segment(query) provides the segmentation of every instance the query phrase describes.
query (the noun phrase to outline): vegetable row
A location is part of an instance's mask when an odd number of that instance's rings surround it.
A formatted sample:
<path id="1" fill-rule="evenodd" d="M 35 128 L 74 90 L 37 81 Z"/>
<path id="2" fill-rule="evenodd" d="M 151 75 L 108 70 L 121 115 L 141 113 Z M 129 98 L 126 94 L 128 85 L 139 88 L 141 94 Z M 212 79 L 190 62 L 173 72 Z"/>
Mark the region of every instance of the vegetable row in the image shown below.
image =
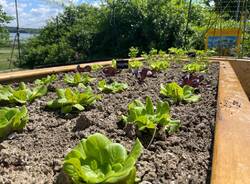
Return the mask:
<path id="1" fill-rule="evenodd" d="M 65 172 L 70 178 L 73 183 L 112 183 L 131 184 L 136 181 L 136 171 L 135 164 L 143 149 L 143 147 L 138 138 L 129 154 L 126 149 L 120 144 L 114 143 L 102 134 L 97 133 L 90 136 L 86 139 L 81 140 L 79 144 L 68 153 L 64 160 L 63 168 Z M 189 73 L 183 80 L 181 85 L 175 82 L 160 85 L 160 95 L 164 97 L 163 101 L 159 101 L 154 105 L 151 97 L 146 97 L 145 104 L 138 99 L 131 102 L 128 106 L 128 110 L 127 114 L 120 117 L 123 123 L 126 125 L 132 124 L 136 126 L 139 131 L 146 131 L 154 133 L 158 130 L 162 130 L 169 134 L 173 133 L 179 130 L 181 124 L 180 120 L 171 119 L 170 104 L 182 102 L 191 103 L 198 102 L 202 96 L 196 94 L 195 89 L 203 79 L 195 72 L 206 72 L 208 63 L 195 61 L 184 65 L 183 71 Z M 25 126 L 29 118 L 27 109 L 24 104 L 31 103 L 36 99 L 41 97 L 47 94 L 49 87 L 57 78 L 54 74 L 35 81 L 35 87 L 31 89 L 27 87 L 25 83 L 21 82 L 18 87 L 14 88 L 8 85 L 4 86 L 0 85 L 0 103 L 7 103 L 11 104 L 22 105 L 21 107 L 15 107 L 11 108 L 7 107 L 0 108 L 0 138 L 4 138 L 10 133 L 14 131 L 21 131 Z M 103 67 L 99 65 L 89 66 L 82 68 L 78 65 L 76 74 L 65 74 L 64 78 L 64 82 L 72 86 L 65 89 L 56 89 L 57 98 L 47 103 L 47 108 L 54 109 L 60 109 L 61 113 L 70 113 L 73 111 L 83 111 L 85 108 L 93 105 L 102 98 L 100 94 L 95 94 L 89 85 L 96 79 L 84 72 L 103 70 L 103 74 L 108 77 L 116 75 L 119 71 L 116 67 L 116 61 L 113 61 L 112 67 Z M 131 48 L 129 66 L 130 70 L 139 82 L 144 82 L 146 77 L 155 77 L 157 73 L 165 70 L 171 65 L 165 55 L 161 53 L 154 54 L 154 52 L 146 56 L 148 58 L 147 63 L 148 68 L 144 66 L 143 62 L 136 60 L 138 52 L 135 48 Z M 104 93 L 119 93 L 129 88 L 128 84 L 109 80 L 100 80 L 97 86 L 100 91 Z"/>

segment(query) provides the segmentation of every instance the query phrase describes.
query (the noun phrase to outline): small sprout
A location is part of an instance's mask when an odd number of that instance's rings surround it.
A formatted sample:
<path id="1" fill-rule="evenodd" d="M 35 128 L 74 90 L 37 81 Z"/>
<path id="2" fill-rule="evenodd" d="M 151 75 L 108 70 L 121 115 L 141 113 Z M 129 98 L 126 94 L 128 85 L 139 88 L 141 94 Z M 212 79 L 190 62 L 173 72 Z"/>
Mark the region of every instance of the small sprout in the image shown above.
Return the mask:
<path id="1" fill-rule="evenodd" d="M 98 89 L 103 92 L 106 93 L 118 93 L 123 91 L 127 89 L 128 87 L 129 86 L 125 83 L 112 82 L 111 84 L 107 84 L 105 80 L 100 80 L 102 81 L 99 81 L 98 85 Z"/>
<path id="2" fill-rule="evenodd" d="M 205 72 L 207 69 L 207 64 L 198 62 L 192 62 L 194 63 L 184 65 L 183 70 L 185 72 L 193 73 L 196 72 Z"/>
<path id="3" fill-rule="evenodd" d="M 116 69 L 117 67 L 117 62 L 114 58 L 112 61 L 112 65 L 111 66 Z"/>
<path id="4" fill-rule="evenodd" d="M 195 95 L 195 90 L 193 87 L 185 85 L 183 88 L 176 83 L 175 82 L 169 83 L 164 86 L 162 83 L 161 86 L 160 94 L 168 98 L 169 101 L 175 103 L 183 101 L 190 103 L 194 102 L 198 102 L 200 100 L 201 96 L 199 95 Z"/>
<path id="5" fill-rule="evenodd" d="M 135 59 L 137 56 L 139 52 L 138 48 L 134 47 L 131 47 L 129 50 L 129 54 L 128 55 L 131 59 Z"/>
<path id="6" fill-rule="evenodd" d="M 53 74 L 54 75 L 48 75 L 48 76 L 41 79 L 36 79 L 35 82 L 36 85 L 49 85 L 55 81 L 57 80 L 57 76 Z"/>
<path id="7" fill-rule="evenodd" d="M 155 71 L 153 71 L 147 68 L 144 68 L 140 70 L 133 70 L 133 76 L 134 74 L 140 83 L 141 83 L 145 81 L 146 77 L 154 77 Z"/>
<path id="8" fill-rule="evenodd" d="M 92 71 L 96 72 L 102 69 L 104 67 L 102 65 L 98 64 L 93 64 L 92 66 L 91 64 Z"/>
<path id="9" fill-rule="evenodd" d="M 102 71 L 103 73 L 106 77 L 108 77 L 115 76 L 116 74 L 120 72 L 120 71 L 115 68 L 111 67 L 105 67 L 105 69 L 104 67 Z"/>
<path id="10" fill-rule="evenodd" d="M 131 60 L 130 62 L 129 60 L 129 68 L 132 69 L 138 69 L 142 67 L 143 65 L 144 64 L 140 61 L 135 60 Z"/>
<path id="11" fill-rule="evenodd" d="M 90 83 L 95 80 L 95 78 L 91 78 L 88 74 L 84 73 L 84 74 L 77 73 L 72 75 L 66 74 L 65 74 L 64 78 L 64 82 L 65 82 L 71 85 L 78 85 L 79 83 L 83 83 L 84 85 Z"/>
<path id="12" fill-rule="evenodd" d="M 76 72 L 80 72 L 78 73 L 85 72 L 91 72 L 92 69 L 91 66 L 88 65 L 82 68 L 80 65 L 77 65 Z"/>
<path id="13" fill-rule="evenodd" d="M 180 125 L 180 121 L 178 120 L 172 120 L 171 118 L 170 111 L 170 107 L 168 103 L 166 102 L 158 102 L 156 107 L 154 107 L 153 103 L 150 97 L 147 97 L 145 106 L 140 100 L 136 100 L 129 104 L 128 107 L 128 115 L 126 116 L 122 116 L 122 120 L 127 124 L 131 124 L 131 123 L 136 125 L 140 131 L 144 131 L 146 129 L 151 130 L 155 130 L 159 126 L 163 127 L 165 131 L 169 133 L 173 133 L 179 129 Z"/>
<path id="14" fill-rule="evenodd" d="M 24 104 L 28 102 L 32 102 L 37 98 L 41 97 L 47 94 L 48 89 L 47 86 L 44 85 L 38 86 L 32 89 L 28 88 L 25 83 L 22 82 L 18 85 L 20 86 L 16 89 L 14 89 L 10 86 L 4 86 L 0 87 L 0 101 L 3 101 L 16 104 L 16 103 L 20 104 Z"/>
<path id="15" fill-rule="evenodd" d="M 193 73 L 189 73 L 187 74 L 186 74 L 182 77 L 181 86 L 183 86 L 187 85 L 192 87 L 197 88 L 204 79 L 204 76 L 202 75 L 198 75 Z"/>
<path id="16" fill-rule="evenodd" d="M 158 61 L 153 62 L 150 64 L 150 68 L 154 71 L 160 72 L 161 71 L 166 70 L 169 66 L 169 62 L 166 60 L 160 60 Z"/>
<path id="17" fill-rule="evenodd" d="M 53 109 L 61 109 L 61 112 L 66 114 L 72 112 L 75 108 L 75 110 L 82 111 L 86 109 L 84 108 L 92 105 L 96 103 L 96 100 L 99 100 L 101 97 L 99 95 L 95 95 L 90 87 L 86 87 L 84 90 L 84 92 L 80 92 L 77 90 L 71 90 L 70 88 L 62 89 L 57 89 L 57 94 L 58 98 L 49 102 L 48 101 L 47 107 Z"/>

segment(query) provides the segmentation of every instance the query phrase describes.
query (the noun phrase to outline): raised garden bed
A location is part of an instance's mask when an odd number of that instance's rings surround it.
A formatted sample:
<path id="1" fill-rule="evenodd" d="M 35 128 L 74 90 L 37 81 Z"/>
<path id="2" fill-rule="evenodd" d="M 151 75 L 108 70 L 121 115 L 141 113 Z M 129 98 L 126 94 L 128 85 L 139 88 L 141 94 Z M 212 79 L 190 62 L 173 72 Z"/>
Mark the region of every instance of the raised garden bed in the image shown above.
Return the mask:
<path id="1" fill-rule="evenodd" d="M 127 83 L 129 87 L 125 92 L 114 94 L 102 94 L 103 97 L 92 107 L 83 112 L 64 115 L 57 111 L 52 111 L 43 108 L 49 100 L 56 98 L 56 92 L 50 92 L 45 96 L 27 105 L 30 118 L 29 122 L 23 132 L 12 134 L 0 144 L 0 182 L 7 183 L 66 183 L 65 177 L 62 174 L 62 169 L 63 159 L 70 150 L 79 143 L 81 139 L 97 132 L 102 133 L 115 142 L 121 143 L 130 151 L 137 135 L 133 129 L 124 128 L 119 122 L 122 115 L 126 115 L 128 104 L 134 100 L 139 98 L 144 103 L 147 95 L 152 98 L 155 105 L 158 100 L 165 100 L 160 95 L 160 85 L 174 81 L 180 83 L 183 76 L 182 68 L 183 64 L 172 63 L 169 69 L 165 72 L 158 73 L 156 78 L 146 78 L 145 82 L 139 84 L 137 79 L 128 70 L 124 70 L 115 76 L 110 78 L 115 81 Z M 213 62 L 209 67 L 202 85 L 198 86 L 197 90 L 201 95 L 200 101 L 195 103 L 181 103 L 171 105 L 171 109 L 172 119 L 177 119 L 181 121 L 181 127 L 179 131 L 166 136 L 165 140 L 155 137 L 151 145 L 149 145 L 152 135 L 143 134 L 139 136 L 141 141 L 145 148 L 136 164 L 137 172 L 137 176 L 140 182 L 149 183 L 209 183 L 210 179 L 212 164 L 212 156 L 213 140 L 216 111 L 216 106 L 219 64 Z M 101 72 L 91 72 L 91 75 L 97 79 L 90 85 L 96 93 L 101 93 L 97 88 L 97 83 L 102 79 L 107 79 Z M 63 82 L 64 73 L 59 73 L 57 81 L 53 84 L 54 88 L 64 88 L 69 86 Z M 35 84 L 31 82 L 27 85 L 31 87 Z"/>

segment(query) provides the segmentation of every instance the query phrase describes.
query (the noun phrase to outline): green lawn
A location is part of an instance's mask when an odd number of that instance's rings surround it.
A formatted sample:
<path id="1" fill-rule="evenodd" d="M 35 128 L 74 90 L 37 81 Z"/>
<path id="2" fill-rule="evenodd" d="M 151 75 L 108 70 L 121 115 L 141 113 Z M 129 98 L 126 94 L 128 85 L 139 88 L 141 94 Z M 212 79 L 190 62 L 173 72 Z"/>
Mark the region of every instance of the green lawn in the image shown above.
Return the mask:
<path id="1" fill-rule="evenodd" d="M 0 71 L 8 70 L 10 69 L 9 62 L 10 64 L 9 60 L 11 56 L 11 48 L 9 47 L 3 47 L 5 48 L 0 48 Z M 16 55 L 17 51 L 15 50 L 13 59 L 12 61 L 14 62 L 16 58 Z M 16 67 L 12 65 L 12 69 L 13 69 Z"/>

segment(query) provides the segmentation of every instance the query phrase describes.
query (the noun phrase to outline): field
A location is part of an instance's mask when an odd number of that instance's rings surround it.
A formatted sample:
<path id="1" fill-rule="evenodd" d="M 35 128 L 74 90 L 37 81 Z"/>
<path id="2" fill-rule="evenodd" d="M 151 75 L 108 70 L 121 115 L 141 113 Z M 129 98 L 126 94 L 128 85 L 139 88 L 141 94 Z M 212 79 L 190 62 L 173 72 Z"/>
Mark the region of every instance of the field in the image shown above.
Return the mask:
<path id="1" fill-rule="evenodd" d="M 218 78 L 218 64 L 213 63 L 208 66 L 208 71 L 203 75 L 204 79 L 196 89 L 196 93 L 201 94 L 201 100 L 195 103 L 186 103 L 182 102 L 171 105 L 171 111 L 172 119 L 180 120 L 181 124 L 179 131 L 169 134 L 157 133 L 151 145 L 150 142 L 152 136 L 149 131 L 142 132 L 138 132 L 136 126 L 125 126 L 120 121 L 122 115 L 126 115 L 128 111 L 127 105 L 134 100 L 139 98 L 144 104 L 146 97 L 151 97 L 154 105 L 160 100 L 166 100 L 160 94 L 160 85 L 175 81 L 180 84 L 185 73 L 182 72 L 183 63 L 171 63 L 170 68 L 166 71 L 157 73 L 155 77 L 147 77 L 144 82 L 138 82 L 137 78 L 130 71 L 126 69 L 112 77 L 105 77 L 102 71 L 88 73 L 96 80 L 91 82 L 90 86 L 95 94 L 99 94 L 103 97 L 93 105 L 78 113 L 75 112 L 64 114 L 58 110 L 49 110 L 45 108 L 48 101 L 58 98 L 55 89 L 71 87 L 64 82 L 65 73 L 57 74 L 57 80 L 51 85 L 50 90 L 46 96 L 27 104 L 27 108 L 29 113 L 29 122 L 23 132 L 10 134 L 7 139 L 0 144 L 1 151 L 0 156 L 0 183 L 9 183 L 17 181 L 20 183 L 59 183 L 64 184 L 68 183 L 63 172 L 63 160 L 68 152 L 78 144 L 80 140 L 98 132 L 103 134 L 113 141 L 124 145 L 127 150 L 131 150 L 137 136 L 144 146 L 141 156 L 136 164 L 137 171 L 136 175 L 140 182 L 157 184 L 160 183 L 209 183 L 210 178 L 214 128 L 216 111 L 216 105 Z M 122 82 L 128 84 L 128 89 L 120 93 L 111 94 L 109 93 L 103 93 L 97 88 L 98 81 L 102 80 Z M 30 88 L 34 87 L 34 83 L 27 83 Z M 72 88 L 82 91 L 80 86 Z M 67 73 L 72 75 L 75 73 Z M 19 84 L 12 84 L 16 86 Z"/>
<path id="2" fill-rule="evenodd" d="M 8 70 L 11 69 L 9 63 L 10 63 L 9 60 L 11 56 L 11 48 L 9 47 L 3 47 L 5 48 L 0 48 L 0 71 Z M 15 49 L 14 57 L 13 61 L 15 61 L 15 57 L 17 52 Z M 12 67 L 11 65 L 12 69 L 16 67 L 12 65 Z"/>

